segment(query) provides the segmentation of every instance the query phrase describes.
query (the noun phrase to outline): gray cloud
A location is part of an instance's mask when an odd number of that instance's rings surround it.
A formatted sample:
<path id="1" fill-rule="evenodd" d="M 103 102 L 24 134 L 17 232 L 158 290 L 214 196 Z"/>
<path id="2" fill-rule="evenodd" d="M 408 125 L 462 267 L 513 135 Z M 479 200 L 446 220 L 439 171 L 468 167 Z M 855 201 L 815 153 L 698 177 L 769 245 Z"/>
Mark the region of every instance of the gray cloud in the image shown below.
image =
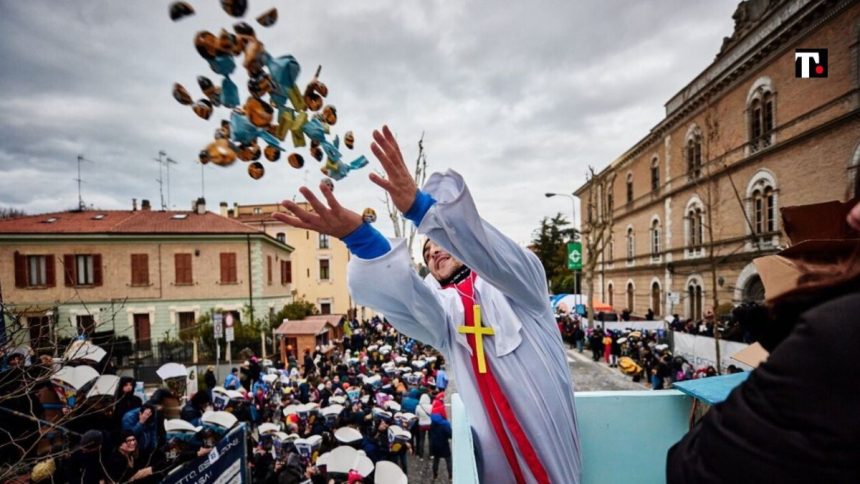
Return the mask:
<path id="1" fill-rule="evenodd" d="M 418 137 L 424 132 L 427 157 L 433 170 L 456 169 L 466 177 L 483 215 L 519 242 L 527 242 L 542 217 L 570 211 L 569 201 L 543 198 L 544 191 L 570 192 L 582 183 L 587 164 L 603 167 L 647 133 L 663 117 L 663 103 L 712 61 L 723 36 L 731 33 L 735 1 L 585 2 L 418 1 L 376 0 L 355 2 L 315 1 L 282 2 L 250 1 L 249 19 L 271 6 L 280 7 L 280 22 L 270 30 L 254 25 L 272 55 L 292 53 L 304 67 L 300 82 L 305 82 L 318 64 L 340 114 L 336 132 L 355 131 L 358 153 L 367 154 L 371 130 L 386 122 L 395 130 L 408 160 L 414 159 Z M 61 210 L 76 206 L 75 161 L 78 152 L 95 161 L 83 165 L 85 201 L 103 209 L 130 207 L 130 198 L 148 198 L 158 205 L 158 166 L 152 160 L 162 148 L 181 163 L 171 171 L 173 206 L 184 210 L 200 192 L 200 166 L 194 161 L 226 111 L 205 122 L 171 99 L 172 82 L 181 82 L 198 98 L 197 74 L 217 78 L 194 50 L 192 40 L 196 31 L 229 28 L 234 22 L 212 2 L 191 1 L 199 13 L 174 24 L 167 16 L 168 2 L 54 2 L 35 0 L 26 2 L 0 2 L 0 203 L 33 212 Z M 267 164 L 267 176 L 256 182 L 246 176 L 244 163 L 227 168 L 205 167 L 206 197 L 212 210 L 219 202 L 262 203 L 293 197 L 301 184 L 318 182 L 321 176 L 315 163 L 298 172 L 283 163 Z M 384 214 L 379 190 L 366 179 L 366 170 L 339 183 L 336 190 L 343 202 L 359 210 L 369 205 Z M 240 73 L 234 78 L 243 91 L 246 78 Z"/>

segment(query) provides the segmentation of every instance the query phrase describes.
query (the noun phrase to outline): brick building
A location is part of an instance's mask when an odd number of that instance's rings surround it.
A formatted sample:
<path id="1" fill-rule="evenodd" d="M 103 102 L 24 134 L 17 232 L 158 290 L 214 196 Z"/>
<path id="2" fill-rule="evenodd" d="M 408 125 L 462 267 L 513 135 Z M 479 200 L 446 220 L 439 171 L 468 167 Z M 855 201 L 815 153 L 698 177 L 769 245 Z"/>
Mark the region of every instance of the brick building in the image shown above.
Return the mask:
<path id="1" fill-rule="evenodd" d="M 151 211 L 146 201 L 142 210 L 118 211 L 74 211 L 28 216 L 0 221 L 0 283 L 2 299 L 12 312 L 20 313 L 21 324 L 28 329 L 17 336 L 35 348 L 78 334 L 109 331 L 118 336 L 128 336 L 138 351 L 157 353 L 157 343 L 166 339 L 178 339 L 183 330 L 194 326 L 198 317 L 216 308 L 231 312 L 241 321 L 245 306 L 253 306 L 255 319 L 262 319 L 291 301 L 291 286 L 278 271 L 281 261 L 288 261 L 293 247 L 247 226 L 206 211 L 203 202 L 198 201 L 194 211 Z M 7 331 L 15 326 L 7 321 Z"/>
<path id="2" fill-rule="evenodd" d="M 740 3 L 734 15 L 735 29 L 710 65 L 666 103 L 666 115 L 650 132 L 576 191 L 584 211 L 584 227 L 594 238 L 602 230 L 611 235 L 602 251 L 600 245 L 584 257 L 597 258 L 594 293 L 618 310 L 626 308 L 641 316 L 651 307 L 657 315 L 676 313 L 697 320 L 709 306 L 763 299 L 763 287 L 751 260 L 777 251 L 787 243 L 778 213 L 781 207 L 833 200 L 848 200 L 860 193 L 860 2 L 823 0 L 749 0 Z M 795 75 L 795 49 L 828 49 L 827 78 L 800 78 Z"/>

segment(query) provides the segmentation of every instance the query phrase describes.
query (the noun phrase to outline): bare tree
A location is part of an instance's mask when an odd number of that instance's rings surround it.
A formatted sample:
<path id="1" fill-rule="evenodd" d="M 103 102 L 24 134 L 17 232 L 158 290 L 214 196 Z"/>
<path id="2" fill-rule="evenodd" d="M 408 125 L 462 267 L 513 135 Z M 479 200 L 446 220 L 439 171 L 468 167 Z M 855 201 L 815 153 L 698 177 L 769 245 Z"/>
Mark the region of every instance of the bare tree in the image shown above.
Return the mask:
<path id="1" fill-rule="evenodd" d="M 9 207 L 0 207 L 0 220 L 20 217 L 26 215 L 24 211 L 17 209 Z"/>
<path id="2" fill-rule="evenodd" d="M 599 194 L 605 191 L 597 189 L 606 181 L 601 177 L 596 175 L 593 167 L 589 166 L 589 171 L 586 177 L 586 183 L 589 187 L 587 193 L 587 209 L 585 228 L 582 232 L 582 237 L 585 249 L 584 254 L 583 269 L 585 273 L 588 299 L 588 315 L 594 322 L 594 280 L 596 269 L 612 239 L 613 219 L 612 207 L 607 206 L 605 201 L 599 199 Z"/>
<path id="3" fill-rule="evenodd" d="M 407 219 L 397 209 L 387 192 L 385 192 L 385 202 L 386 210 L 394 228 L 394 234 L 396 238 L 405 238 L 408 252 L 413 259 L 414 264 L 413 250 L 414 240 L 418 229 L 413 224 L 409 224 Z M 423 131 L 421 137 L 418 142 L 418 153 L 416 158 L 412 175 L 418 187 L 423 186 L 427 176 L 427 161 L 423 146 L 424 135 Z"/>

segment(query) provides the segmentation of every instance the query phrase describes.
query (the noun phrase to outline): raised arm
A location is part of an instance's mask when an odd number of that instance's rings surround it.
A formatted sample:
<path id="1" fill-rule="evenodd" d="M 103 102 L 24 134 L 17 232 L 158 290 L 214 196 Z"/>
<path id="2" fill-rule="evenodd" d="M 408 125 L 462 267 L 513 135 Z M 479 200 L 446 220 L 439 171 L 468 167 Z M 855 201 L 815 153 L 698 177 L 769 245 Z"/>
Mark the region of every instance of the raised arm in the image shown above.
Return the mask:
<path id="1" fill-rule="evenodd" d="M 387 191 L 398 209 L 418 226 L 420 232 L 424 233 L 447 251 L 523 307 L 539 313 L 546 310 L 548 303 L 545 272 L 537 256 L 522 247 L 480 218 L 467 186 L 460 175 L 450 170 L 444 174 L 434 174 L 426 183 L 423 191 L 419 190 L 407 169 L 396 141 L 388 128 L 384 127 L 382 131 L 375 131 L 372 149 L 386 173 L 387 179 L 374 174 L 370 175 L 372 181 Z"/>
<path id="2" fill-rule="evenodd" d="M 321 182 L 320 187 L 328 205 L 324 204 L 305 186 L 300 191 L 313 208 L 313 212 L 305 210 L 292 201 L 285 201 L 281 204 L 292 213 L 275 213 L 272 217 L 289 225 L 337 237 L 343 240 L 354 257 L 350 262 L 348 272 L 348 282 L 351 293 L 356 302 L 382 313 L 401 333 L 442 350 L 447 337 L 448 326 L 445 312 L 437 294 L 418 277 L 411 265 L 409 256 L 402 241 L 392 248 L 390 243 L 378 232 L 363 221 L 360 215 L 341 206 L 329 187 Z"/>

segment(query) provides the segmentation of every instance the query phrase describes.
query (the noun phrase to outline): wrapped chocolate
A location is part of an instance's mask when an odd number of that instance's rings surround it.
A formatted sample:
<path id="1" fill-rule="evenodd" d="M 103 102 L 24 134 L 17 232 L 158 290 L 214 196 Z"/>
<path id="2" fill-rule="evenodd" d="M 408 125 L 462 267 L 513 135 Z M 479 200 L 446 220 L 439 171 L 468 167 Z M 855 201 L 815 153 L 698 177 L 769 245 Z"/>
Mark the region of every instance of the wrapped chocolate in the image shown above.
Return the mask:
<path id="1" fill-rule="evenodd" d="M 169 8 L 169 13 L 171 20 L 176 21 L 181 19 L 187 16 L 194 15 L 195 12 L 192 6 L 186 2 L 182 1 L 178 1 L 172 3 Z"/>
<path id="2" fill-rule="evenodd" d="M 270 27 L 275 24 L 278 18 L 278 13 L 277 8 L 273 8 L 256 17 L 256 21 L 261 25 L 265 27 Z"/>
<path id="3" fill-rule="evenodd" d="M 209 119 L 212 113 L 213 107 L 212 103 L 207 99 L 199 99 L 192 107 L 193 111 L 200 117 L 204 119 Z"/>
<path id="4" fill-rule="evenodd" d="M 344 136 L 344 142 L 345 146 L 349 149 L 353 149 L 354 143 L 354 135 L 352 131 L 348 131 Z"/>
<path id="5" fill-rule="evenodd" d="M 193 101 L 190 95 L 186 89 L 179 83 L 175 83 L 173 89 L 173 97 L 180 103 L 184 105 L 192 105 Z"/>
<path id="6" fill-rule="evenodd" d="M 264 166 L 259 162 L 255 161 L 248 166 L 248 172 L 251 177 L 256 180 L 260 179 L 264 176 L 265 172 Z"/>
<path id="7" fill-rule="evenodd" d="M 300 154 L 296 153 L 291 153 L 288 157 L 288 162 L 290 166 L 297 169 L 301 169 L 304 165 L 304 159 Z"/>
<path id="8" fill-rule="evenodd" d="M 271 145 L 267 145 L 264 149 L 264 154 L 267 160 L 274 162 L 279 160 L 281 152 L 277 147 Z"/>
<path id="9" fill-rule="evenodd" d="M 248 6 L 247 0 L 221 0 L 220 3 L 223 10 L 228 14 L 234 17 L 240 17 L 244 16 Z"/>

